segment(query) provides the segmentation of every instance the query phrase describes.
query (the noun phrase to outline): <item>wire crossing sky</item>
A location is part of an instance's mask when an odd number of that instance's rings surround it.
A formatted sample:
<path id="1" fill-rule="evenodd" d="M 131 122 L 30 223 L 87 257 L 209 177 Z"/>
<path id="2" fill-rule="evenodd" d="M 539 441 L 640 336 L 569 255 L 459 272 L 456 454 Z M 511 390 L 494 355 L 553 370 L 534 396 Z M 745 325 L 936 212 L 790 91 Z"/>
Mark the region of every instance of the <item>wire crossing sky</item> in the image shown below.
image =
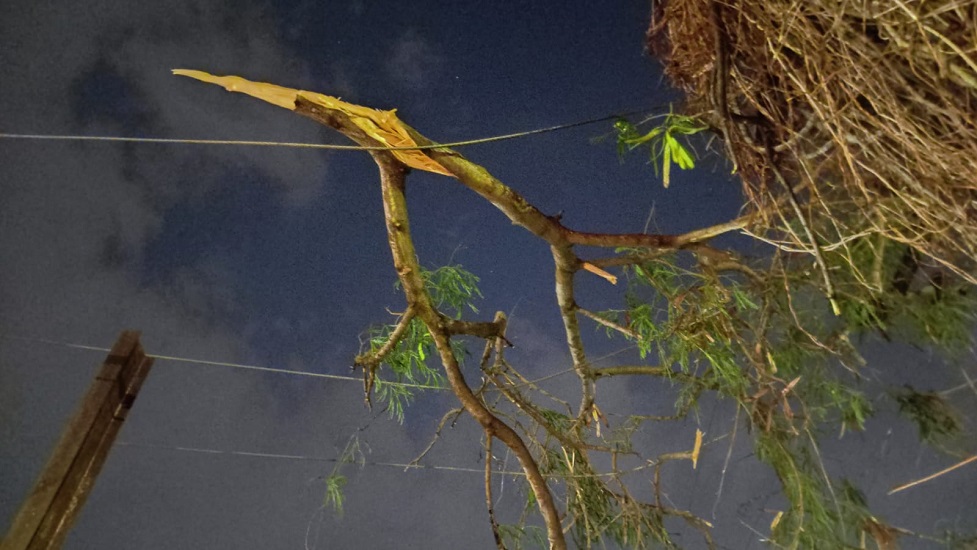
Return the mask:
<path id="1" fill-rule="evenodd" d="M 137 143 L 182 144 L 253 146 L 300 148 L 355 151 L 371 151 L 424 150 L 448 147 L 458 147 L 490 143 L 548 133 L 613 120 L 624 117 L 658 111 L 658 108 L 632 111 L 619 115 L 607 115 L 602 117 L 526 131 L 506 134 L 496 136 L 423 146 L 377 147 L 368 147 L 353 145 L 323 144 L 244 140 L 149 138 L 114 136 L 59 135 L 0 133 L 0 139 L 52 140 L 63 141 L 95 141 Z"/>
<path id="2" fill-rule="evenodd" d="M 151 358 L 193 364 L 212 366 L 218 366 L 280 374 L 347 381 L 363 383 L 362 376 L 348 376 L 286 369 L 221 361 L 208 360 L 148 353 L 145 355 Z M 34 338 L 0 333 L 0 337 L 18 340 L 41 343 L 89 351 L 110 352 L 110 348 L 38 338 Z M 388 385 L 409 388 L 445 391 L 449 388 L 440 386 L 396 381 L 384 381 Z M 573 369 L 567 369 L 562 372 L 554 373 L 543 378 L 532 380 L 527 383 L 534 384 L 558 376 L 571 373 Z M 633 349 L 632 345 L 626 349 Z"/>

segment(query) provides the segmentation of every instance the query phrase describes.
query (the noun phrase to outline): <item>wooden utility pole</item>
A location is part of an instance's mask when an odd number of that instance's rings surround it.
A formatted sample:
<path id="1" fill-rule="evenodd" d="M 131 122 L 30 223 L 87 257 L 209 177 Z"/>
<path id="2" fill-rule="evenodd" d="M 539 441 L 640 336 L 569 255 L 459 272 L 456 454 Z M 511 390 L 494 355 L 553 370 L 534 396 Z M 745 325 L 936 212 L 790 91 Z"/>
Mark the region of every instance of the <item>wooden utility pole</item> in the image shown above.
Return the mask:
<path id="1" fill-rule="evenodd" d="M 58 443 L 30 494 L 17 514 L 9 531 L 0 546 L 0 550 L 44 550 L 60 548 L 69 530 L 81 509 L 117 435 L 154 361 L 146 356 L 139 341 L 139 331 L 124 331 L 117 340 L 92 383 L 81 405 L 66 426 Z"/>

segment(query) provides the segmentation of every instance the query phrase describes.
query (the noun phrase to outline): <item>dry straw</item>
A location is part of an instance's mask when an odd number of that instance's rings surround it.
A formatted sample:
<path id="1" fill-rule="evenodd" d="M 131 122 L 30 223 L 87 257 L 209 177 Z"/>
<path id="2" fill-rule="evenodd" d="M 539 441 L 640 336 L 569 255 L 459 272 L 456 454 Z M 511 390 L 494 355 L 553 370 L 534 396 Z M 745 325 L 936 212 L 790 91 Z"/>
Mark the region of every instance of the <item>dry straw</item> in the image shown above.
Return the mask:
<path id="1" fill-rule="evenodd" d="M 672 82 L 688 93 L 687 111 L 701 116 L 724 136 L 724 147 L 744 179 L 749 211 L 761 213 L 753 230 L 787 247 L 811 251 L 832 247 L 845 252 L 851 239 L 867 237 L 880 248 L 889 240 L 906 244 L 974 283 L 973 267 L 977 252 L 977 0 L 911 1 L 832 0 L 695 2 L 674 0 L 657 2 L 648 37 L 648 49 L 666 61 L 666 71 Z M 865 273 L 864 284 L 871 285 L 874 278 Z"/>

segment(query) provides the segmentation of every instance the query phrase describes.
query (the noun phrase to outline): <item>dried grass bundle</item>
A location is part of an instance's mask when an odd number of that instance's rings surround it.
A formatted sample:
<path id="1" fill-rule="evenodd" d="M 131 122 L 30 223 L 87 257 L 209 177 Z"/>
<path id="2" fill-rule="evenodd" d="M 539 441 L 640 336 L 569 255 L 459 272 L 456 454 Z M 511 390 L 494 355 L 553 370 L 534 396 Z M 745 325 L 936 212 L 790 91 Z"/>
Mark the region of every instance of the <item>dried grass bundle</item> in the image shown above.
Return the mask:
<path id="1" fill-rule="evenodd" d="M 857 238 L 877 236 L 879 244 L 889 240 L 904 243 L 975 284 L 973 265 L 977 259 L 977 0 L 910 1 L 906 0 L 768 0 L 761 2 L 742 0 L 663 0 L 654 3 L 654 16 L 648 32 L 648 49 L 666 63 L 666 75 L 688 94 L 687 111 L 701 117 L 723 136 L 725 149 L 742 175 L 748 199 L 747 209 L 758 214 L 754 230 L 790 249 L 845 251 L 848 243 Z M 864 283 L 871 286 L 873 277 L 866 273 Z"/>

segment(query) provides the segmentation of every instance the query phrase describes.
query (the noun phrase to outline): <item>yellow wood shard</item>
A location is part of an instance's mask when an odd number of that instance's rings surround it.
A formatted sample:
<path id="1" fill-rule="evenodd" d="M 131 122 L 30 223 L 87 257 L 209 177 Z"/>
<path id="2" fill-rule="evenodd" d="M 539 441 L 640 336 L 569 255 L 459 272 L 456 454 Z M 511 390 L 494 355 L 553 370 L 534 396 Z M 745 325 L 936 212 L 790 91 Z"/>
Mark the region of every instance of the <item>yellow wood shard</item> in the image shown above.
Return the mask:
<path id="1" fill-rule="evenodd" d="M 699 456 L 702 444 L 704 432 L 696 428 L 695 441 L 693 450 L 691 454 L 691 459 L 693 463 L 693 469 L 696 469 Z"/>
<path id="2" fill-rule="evenodd" d="M 583 262 L 582 268 L 590 272 L 603 278 L 612 284 L 617 285 L 617 277 L 604 270 L 599 267 L 592 264 L 588 262 Z"/>
<path id="3" fill-rule="evenodd" d="M 393 147 L 409 147 L 418 145 L 403 128 L 394 110 L 384 111 L 344 102 L 337 98 L 314 92 L 299 90 L 261 82 L 255 82 L 236 76 L 216 76 L 202 71 L 182 69 L 174 69 L 172 74 L 185 76 L 224 87 L 227 91 L 243 93 L 284 108 L 294 111 L 296 99 L 300 97 L 324 107 L 341 111 L 348 116 L 353 123 L 371 137 L 384 144 Z M 399 160 L 409 167 L 453 177 L 451 173 L 438 163 L 419 150 L 399 150 L 390 152 Z"/>

